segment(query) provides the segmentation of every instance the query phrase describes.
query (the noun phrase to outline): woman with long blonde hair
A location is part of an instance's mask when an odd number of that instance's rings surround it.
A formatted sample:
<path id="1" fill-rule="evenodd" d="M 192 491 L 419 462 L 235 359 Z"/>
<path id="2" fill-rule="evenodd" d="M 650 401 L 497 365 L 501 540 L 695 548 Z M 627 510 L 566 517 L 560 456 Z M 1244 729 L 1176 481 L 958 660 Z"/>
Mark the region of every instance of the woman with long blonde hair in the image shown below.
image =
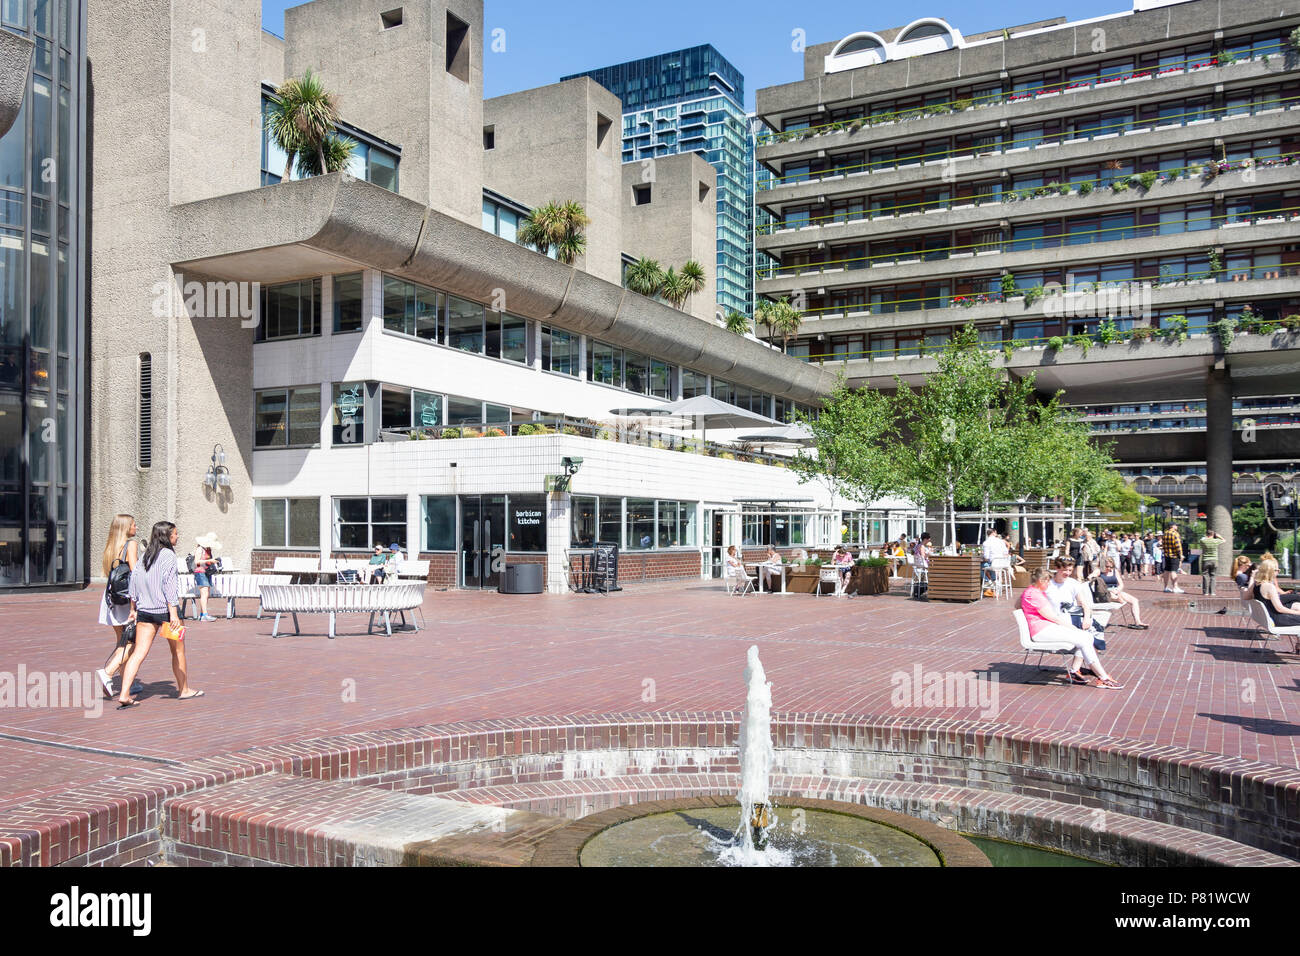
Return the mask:
<path id="1" fill-rule="evenodd" d="M 1261 559 L 1254 576 L 1253 598 L 1262 602 L 1274 624 L 1278 626 L 1291 626 L 1300 625 L 1300 592 L 1282 592 L 1276 582 L 1279 571 L 1279 563 L 1267 554 Z"/>
<path id="2" fill-rule="evenodd" d="M 128 658 L 131 650 L 131 642 L 124 640 L 125 626 L 136 618 L 129 599 L 124 603 L 114 603 L 106 582 L 104 598 L 100 603 L 99 624 L 113 627 L 116 639 L 115 647 L 102 668 L 97 671 L 97 676 L 109 697 L 114 696 L 112 677 Z M 134 518 L 127 514 L 119 514 L 113 519 L 102 558 L 102 568 L 106 579 L 110 577 L 114 567 L 123 562 L 133 571 L 138 559 L 137 527 Z"/>

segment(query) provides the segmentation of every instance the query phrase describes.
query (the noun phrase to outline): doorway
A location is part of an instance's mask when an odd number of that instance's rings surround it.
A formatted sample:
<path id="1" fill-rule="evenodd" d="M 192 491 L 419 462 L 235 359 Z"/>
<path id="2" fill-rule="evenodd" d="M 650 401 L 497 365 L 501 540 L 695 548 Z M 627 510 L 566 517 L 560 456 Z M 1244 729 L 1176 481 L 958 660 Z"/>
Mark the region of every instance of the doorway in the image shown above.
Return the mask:
<path id="1" fill-rule="evenodd" d="M 498 588 L 505 555 L 505 495 L 469 495 L 459 497 L 461 538 L 460 549 L 460 587 L 472 589 Z"/>

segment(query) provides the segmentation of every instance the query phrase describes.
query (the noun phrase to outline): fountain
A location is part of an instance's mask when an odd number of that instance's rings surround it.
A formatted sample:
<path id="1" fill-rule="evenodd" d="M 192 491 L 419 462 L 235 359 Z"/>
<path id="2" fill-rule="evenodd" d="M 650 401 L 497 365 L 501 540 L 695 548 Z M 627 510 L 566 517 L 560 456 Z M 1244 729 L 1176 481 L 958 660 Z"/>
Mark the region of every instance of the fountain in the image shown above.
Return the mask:
<path id="1" fill-rule="evenodd" d="M 626 820 L 626 811 L 610 811 L 620 819 L 595 834 L 578 852 L 583 866 L 942 866 L 960 860 L 966 865 L 987 865 L 987 860 L 962 838 L 934 826 L 887 811 L 830 801 L 783 798 L 785 822 L 778 817 L 771 791 L 775 754 L 771 726 L 772 694 L 756 645 L 748 648 L 744 673 L 746 697 L 738 741 L 740 755 L 739 822 L 732 830 L 736 806 L 719 806 L 717 799 L 686 800 L 666 813 L 664 806 L 648 807 L 644 815 Z"/>

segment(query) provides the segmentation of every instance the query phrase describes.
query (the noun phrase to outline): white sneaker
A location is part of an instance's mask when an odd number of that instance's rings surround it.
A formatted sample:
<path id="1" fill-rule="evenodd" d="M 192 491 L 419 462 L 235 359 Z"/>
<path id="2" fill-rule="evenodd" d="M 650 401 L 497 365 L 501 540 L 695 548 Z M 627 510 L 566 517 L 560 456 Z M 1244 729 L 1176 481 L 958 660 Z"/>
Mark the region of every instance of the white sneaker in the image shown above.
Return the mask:
<path id="1" fill-rule="evenodd" d="M 1171 587 L 1167 587 L 1165 588 L 1164 589 L 1164 593 L 1175 593 L 1174 589 L 1170 588 Z"/>
<path id="2" fill-rule="evenodd" d="M 1173 588 L 1173 593 L 1177 593 L 1179 594 L 1186 593 L 1183 589 L 1176 587 Z"/>
<path id="3" fill-rule="evenodd" d="M 99 669 L 95 672 L 96 676 L 104 688 L 107 695 L 111 697 L 114 693 L 111 679 L 107 675 L 106 670 Z"/>

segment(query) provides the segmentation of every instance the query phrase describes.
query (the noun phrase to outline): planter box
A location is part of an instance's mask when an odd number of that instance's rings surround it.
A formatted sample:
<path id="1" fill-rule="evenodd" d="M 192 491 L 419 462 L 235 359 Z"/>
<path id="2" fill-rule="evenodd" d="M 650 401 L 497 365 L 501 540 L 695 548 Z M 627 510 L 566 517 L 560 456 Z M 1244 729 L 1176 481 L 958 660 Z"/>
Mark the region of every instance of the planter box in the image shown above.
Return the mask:
<path id="1" fill-rule="evenodd" d="M 889 567 L 859 567 L 855 566 L 849 582 L 849 590 L 859 595 L 881 594 L 889 592 Z"/>
<path id="2" fill-rule="evenodd" d="M 979 600 L 982 596 L 980 558 L 973 556 L 950 556 L 936 555 L 929 558 L 928 589 L 928 599 L 970 602 Z"/>
<path id="3" fill-rule="evenodd" d="M 786 590 L 791 593 L 812 594 L 818 589 L 820 577 L 820 570 L 815 568 L 811 570 L 802 569 L 787 571 Z"/>

